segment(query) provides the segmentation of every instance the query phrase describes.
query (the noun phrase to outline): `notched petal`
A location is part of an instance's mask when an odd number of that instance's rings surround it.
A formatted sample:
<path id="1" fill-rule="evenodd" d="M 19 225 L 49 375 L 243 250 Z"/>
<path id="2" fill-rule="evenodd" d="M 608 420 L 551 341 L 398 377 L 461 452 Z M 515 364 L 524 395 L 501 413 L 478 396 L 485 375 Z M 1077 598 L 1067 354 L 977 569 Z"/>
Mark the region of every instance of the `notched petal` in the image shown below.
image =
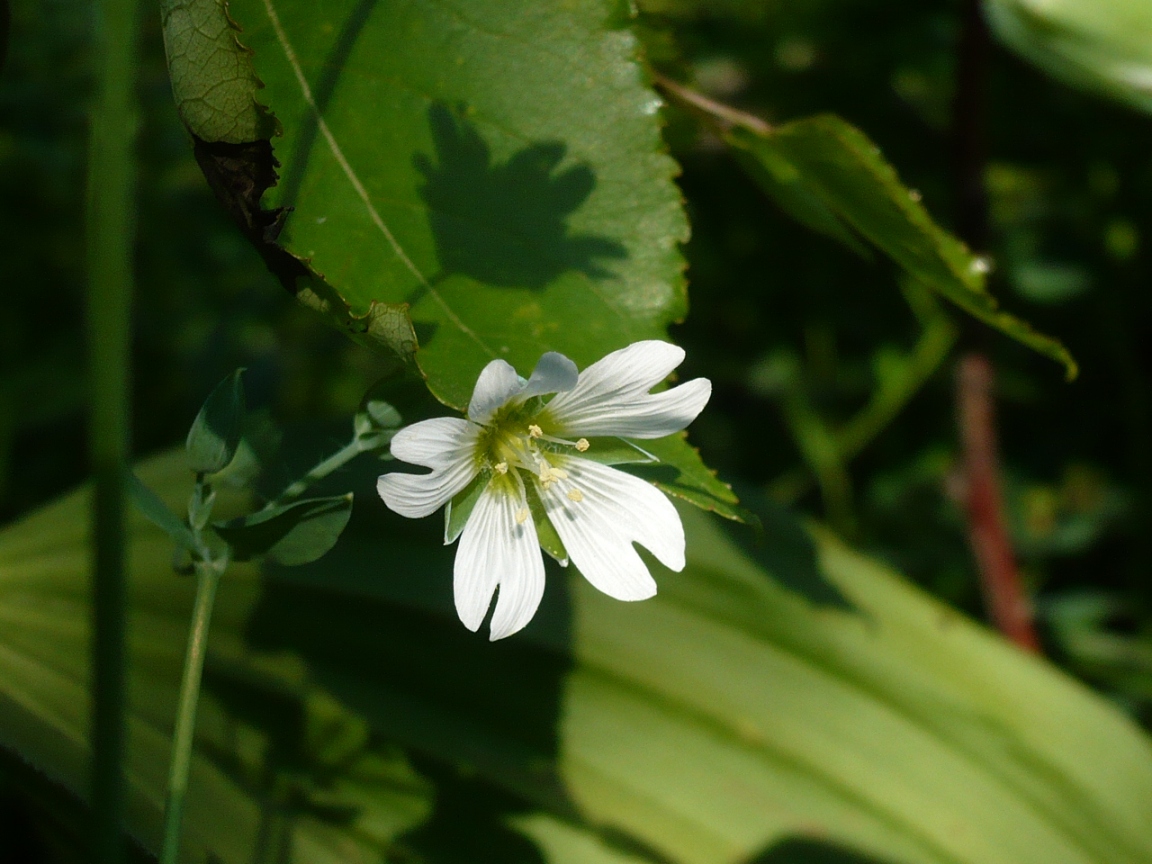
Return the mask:
<path id="1" fill-rule="evenodd" d="M 518 632 L 530 621 L 539 605 L 544 591 L 544 566 L 532 518 L 519 518 L 527 511 L 523 495 L 491 485 L 477 503 L 462 533 L 454 567 L 454 592 L 457 611 L 463 623 L 471 630 L 478 629 L 491 603 L 492 596 L 499 585 L 499 593 L 491 624 L 490 639 L 494 641 Z"/>
<path id="2" fill-rule="evenodd" d="M 670 501 L 652 485 L 621 471 L 580 458 L 570 457 L 561 462 L 566 475 L 539 489 L 547 514 L 569 553 L 574 564 L 591 584 L 608 595 L 623 600 L 643 600 L 656 593 L 656 584 L 632 543 L 636 542 L 648 549 L 663 564 L 671 570 L 683 570 L 685 540 L 681 521 Z"/>
<path id="3" fill-rule="evenodd" d="M 539 360 L 525 388 L 520 394 L 521 398 L 570 391 L 578 384 L 579 373 L 575 363 L 567 357 L 557 352 L 546 352 Z"/>

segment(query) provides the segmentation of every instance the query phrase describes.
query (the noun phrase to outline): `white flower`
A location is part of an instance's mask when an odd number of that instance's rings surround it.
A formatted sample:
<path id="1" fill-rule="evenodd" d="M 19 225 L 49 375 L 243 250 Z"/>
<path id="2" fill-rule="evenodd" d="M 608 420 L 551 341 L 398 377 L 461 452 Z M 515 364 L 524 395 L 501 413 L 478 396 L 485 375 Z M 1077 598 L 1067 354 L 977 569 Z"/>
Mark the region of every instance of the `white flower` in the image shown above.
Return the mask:
<path id="1" fill-rule="evenodd" d="M 711 382 L 700 378 L 655 394 L 648 392 L 684 360 L 683 349 L 660 341 L 643 341 L 614 352 L 579 373 L 573 361 L 555 352 L 544 353 L 527 382 L 505 360 L 492 360 L 479 375 L 466 418 L 441 418 L 418 422 L 400 431 L 390 443 L 395 458 L 432 469 L 428 474 L 392 473 L 379 477 L 377 490 L 390 509 L 409 518 L 426 517 L 447 503 L 445 543 L 461 538 L 454 565 L 454 595 L 459 618 L 473 632 L 480 627 L 499 586 L 489 637 L 494 641 L 519 631 L 531 620 L 541 600 L 545 579 L 540 543 L 566 566 L 563 549 L 586 579 L 602 592 L 621 600 L 641 600 L 656 594 L 656 584 L 632 543 L 642 544 L 665 566 L 676 571 L 683 569 L 685 540 L 679 516 L 669 500 L 650 483 L 596 460 L 598 452 L 619 451 L 619 438 L 656 439 L 681 431 L 700 413 L 711 395 Z M 460 517 L 469 506 L 466 521 L 460 531 Z"/>

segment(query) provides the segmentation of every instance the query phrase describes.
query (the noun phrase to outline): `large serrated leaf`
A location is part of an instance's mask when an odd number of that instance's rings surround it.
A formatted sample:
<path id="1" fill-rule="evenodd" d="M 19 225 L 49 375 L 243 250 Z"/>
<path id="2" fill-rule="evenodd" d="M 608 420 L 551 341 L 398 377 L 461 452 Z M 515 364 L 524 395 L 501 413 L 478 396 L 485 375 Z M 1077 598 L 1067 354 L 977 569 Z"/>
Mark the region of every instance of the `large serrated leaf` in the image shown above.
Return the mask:
<path id="1" fill-rule="evenodd" d="M 918 196 L 901 183 L 894 169 L 863 132 L 835 115 L 822 115 L 791 122 L 764 132 L 736 126 L 726 134 L 728 142 L 745 155 L 742 160 L 752 176 L 792 217 L 859 250 L 858 236 L 885 253 L 914 278 L 975 317 L 1064 366 L 1069 380 L 1077 376 L 1077 364 L 1062 343 L 1033 329 L 1027 323 L 1000 309 L 985 285 L 987 265 L 969 251 L 963 243 L 937 225 L 919 201 Z"/>
<path id="2" fill-rule="evenodd" d="M 266 89 L 260 93 L 284 129 L 274 143 L 282 178 L 264 197 L 265 207 L 292 207 L 278 241 L 320 275 L 354 315 L 362 315 L 375 303 L 408 304 L 420 344 L 417 361 L 435 395 L 451 407 L 464 408 L 481 367 L 497 356 L 529 369 L 545 350 L 560 350 L 583 366 L 632 341 L 664 336 L 664 327 L 686 311 L 678 243 L 688 234 L 674 177 L 676 166 L 663 150 L 657 120 L 658 98 L 644 81 L 633 37 L 613 0 L 571 4 L 469 0 L 431 3 L 286 0 L 233 0 L 229 7 Z"/>
<path id="3" fill-rule="evenodd" d="M 819 531 L 797 565 L 835 587 L 837 603 L 784 588 L 728 537 L 726 524 L 690 508 L 682 510 L 689 560 L 680 575 L 658 568 L 659 595 L 642 603 L 621 603 L 553 570 L 538 618 L 521 634 L 493 644 L 459 624 L 451 600 L 452 557 L 435 526 L 402 519 L 381 509 L 360 515 L 326 559 L 288 571 L 237 565 L 221 583 L 185 823 L 187 860 L 242 864 L 267 859 L 270 833 L 283 860 L 322 864 L 400 859 L 446 864 L 471 849 L 505 853 L 501 861 L 704 864 L 818 860 L 924 864 L 1143 864 L 1152 858 L 1152 744 L 1115 709 L 1036 658 L 1025 655 Z M 85 652 L 89 643 L 85 535 L 89 497 L 74 494 L 0 534 L 0 742 L 79 795 L 86 786 Z M 158 844 L 168 740 L 192 586 L 168 571 L 169 539 L 139 516 L 132 521 L 132 659 L 128 826 L 147 848 Z M 140 468 L 140 476 L 170 502 L 185 495 L 188 480 L 178 453 Z M 377 468 L 366 459 L 355 488 L 370 490 Z M 765 519 L 765 543 L 794 542 Z M 388 739 L 417 754 L 418 773 Z M 774 557 L 772 569 L 794 567 L 785 554 Z"/>

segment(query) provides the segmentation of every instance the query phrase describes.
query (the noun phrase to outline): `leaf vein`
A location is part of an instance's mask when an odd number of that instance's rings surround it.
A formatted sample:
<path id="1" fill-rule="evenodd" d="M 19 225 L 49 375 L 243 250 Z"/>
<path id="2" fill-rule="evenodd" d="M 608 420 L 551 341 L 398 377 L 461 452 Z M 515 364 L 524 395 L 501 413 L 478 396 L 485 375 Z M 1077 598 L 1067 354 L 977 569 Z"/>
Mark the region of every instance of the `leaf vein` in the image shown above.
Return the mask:
<path id="1" fill-rule="evenodd" d="M 383 235 L 400 261 L 416 278 L 424 289 L 437 303 L 448 318 L 489 356 L 495 358 L 497 353 L 483 341 L 457 314 L 411 260 L 380 215 L 362 182 L 347 159 L 317 105 L 313 93 L 290 41 L 271 0 L 264 0 L 264 6 L 276 36 L 299 85 L 305 102 L 309 108 L 334 157 L 359 198 L 363 202 L 371 220 Z"/>

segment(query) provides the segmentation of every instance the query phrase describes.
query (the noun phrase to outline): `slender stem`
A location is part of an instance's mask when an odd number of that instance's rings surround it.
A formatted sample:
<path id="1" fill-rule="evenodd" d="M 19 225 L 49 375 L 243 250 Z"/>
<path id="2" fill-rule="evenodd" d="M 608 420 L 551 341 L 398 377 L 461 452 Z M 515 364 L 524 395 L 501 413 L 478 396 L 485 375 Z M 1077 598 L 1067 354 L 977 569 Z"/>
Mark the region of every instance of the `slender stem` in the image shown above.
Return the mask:
<path id="1" fill-rule="evenodd" d="M 390 438 L 385 432 L 377 436 L 355 436 L 352 441 L 330 456 L 325 458 L 302 477 L 289 485 L 274 499 L 267 504 L 264 509 L 271 509 L 298 497 L 313 485 L 341 468 L 350 461 L 362 453 L 387 443 Z"/>
<path id="2" fill-rule="evenodd" d="M 99 84 L 90 130 L 86 224 L 88 300 L 87 304 L 91 407 L 89 449 L 94 485 L 92 745 L 93 860 L 113 864 L 123 859 L 123 772 L 125 700 L 124 643 L 126 597 L 124 535 L 125 482 L 129 449 L 129 337 L 134 225 L 134 180 L 133 147 L 137 124 L 134 83 L 138 35 L 138 0 L 101 0 L 96 21 L 96 71 Z"/>
<path id="3" fill-rule="evenodd" d="M 986 604 L 993 622 L 1005 636 L 1026 650 L 1040 652 L 1040 644 L 1034 629 L 1032 611 L 1021 582 L 1005 525 L 999 476 L 992 392 L 994 383 L 993 366 L 981 353 L 969 353 L 960 359 L 957 369 L 957 395 L 958 417 L 964 454 L 969 540 L 981 574 Z"/>
<path id="4" fill-rule="evenodd" d="M 975 557 L 988 614 L 995 626 L 1009 639 L 1028 651 L 1040 652 L 1030 604 L 1018 572 L 1003 509 L 994 403 L 994 367 L 985 350 L 988 330 L 971 321 L 966 334 L 968 349 L 957 362 L 955 401 L 964 462 L 969 543 Z M 986 250 L 989 242 L 988 204 L 984 178 L 987 116 L 987 78 L 990 37 L 983 15 L 982 0 L 964 0 L 962 30 L 958 48 L 957 80 L 953 128 L 954 160 L 958 227 L 961 237 L 976 251 Z"/>
<path id="5" fill-rule="evenodd" d="M 656 85 L 678 101 L 703 113 L 710 119 L 732 126 L 741 126 L 760 135 L 769 135 L 773 131 L 771 125 L 757 116 L 718 102 L 698 92 L 676 82 L 658 73 L 653 73 L 653 80 Z"/>
<path id="6" fill-rule="evenodd" d="M 911 353 L 901 359 L 899 373 L 880 383 L 867 405 L 843 426 L 832 433 L 839 461 L 845 466 L 889 426 L 946 359 L 955 341 L 955 328 L 942 313 L 926 323 L 924 331 Z M 810 467 L 791 470 L 772 481 L 768 488 L 771 496 L 782 502 L 793 503 L 810 489 L 814 478 L 813 462 L 805 455 Z M 825 480 L 820 486 L 828 486 Z"/>
<path id="7" fill-rule="evenodd" d="M 180 691 L 172 748 L 164 824 L 164 836 L 160 860 L 161 864 L 174 864 L 178 861 L 181 825 L 190 769 L 196 717 L 212 609 L 222 567 L 211 562 L 197 563 L 196 572 L 197 586 Z"/>

